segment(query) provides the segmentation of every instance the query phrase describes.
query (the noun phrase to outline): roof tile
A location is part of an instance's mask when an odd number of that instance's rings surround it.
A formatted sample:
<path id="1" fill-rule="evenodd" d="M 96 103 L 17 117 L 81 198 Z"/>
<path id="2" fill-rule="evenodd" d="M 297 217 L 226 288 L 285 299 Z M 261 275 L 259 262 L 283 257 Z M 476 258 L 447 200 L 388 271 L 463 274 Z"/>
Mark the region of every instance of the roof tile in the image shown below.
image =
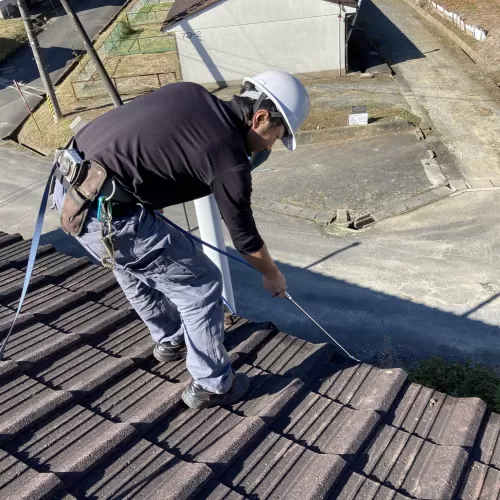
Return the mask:
<path id="1" fill-rule="evenodd" d="M 1 495 L 3 500 L 16 500 L 50 498 L 58 491 L 62 489 L 63 485 L 56 475 L 49 473 L 40 473 L 32 469 L 22 462 L 5 451 L 0 450 L 0 487 Z"/>
<path id="2" fill-rule="evenodd" d="M 78 335 L 61 333 L 50 327 L 37 322 L 29 326 L 16 325 L 5 351 L 5 356 L 15 361 L 25 369 L 27 369 L 34 364 L 41 362 L 53 356 L 57 352 L 80 342 L 80 338 Z"/>
<path id="3" fill-rule="evenodd" d="M 280 332 L 264 344 L 264 346 L 247 359 L 246 362 L 264 370 L 287 377 L 294 378 L 299 378 L 306 377 L 310 372 L 314 371 L 320 366 L 328 361 L 333 351 L 332 344 L 313 344 L 298 338 L 289 336 Z"/>
<path id="4" fill-rule="evenodd" d="M 452 498 L 458 486 L 462 471 L 468 459 L 466 451 L 462 447 L 436 445 L 390 426 L 385 425 L 379 431 L 366 451 L 367 462 L 353 465 L 357 472 L 361 473 L 379 482 L 390 484 L 392 488 L 399 490 L 404 494 L 429 500 L 448 498 Z"/>
<path id="5" fill-rule="evenodd" d="M 18 233 L 13 234 L 1 233 L 0 236 L 0 248 L 11 246 L 12 244 L 23 240 L 22 236 Z"/>
<path id="6" fill-rule="evenodd" d="M 72 292 L 50 284 L 44 286 L 27 293 L 23 305 L 23 312 L 35 315 L 47 316 L 53 313 L 70 307 L 77 304 L 81 304 L 85 299 L 85 292 Z M 18 298 L 6 305 L 14 310 L 18 307 Z"/>
<path id="7" fill-rule="evenodd" d="M 262 434 L 251 447 L 240 456 L 236 464 L 230 468 L 221 478 L 221 482 L 248 498 L 285 498 L 289 500 L 316 500 L 324 497 L 337 481 L 345 466 L 345 462 L 340 456 L 318 454 L 275 433 L 271 432 Z"/>
<path id="8" fill-rule="evenodd" d="M 0 442 L 4 442 L 10 439 L 18 432 L 25 432 L 32 426 L 57 409 L 67 404 L 73 397 L 70 393 L 63 391 L 55 391 L 17 371 L 9 377 L 2 378 L 2 383 L 0 387 L 0 399 L 2 403 L 0 413 Z"/>
<path id="9" fill-rule="evenodd" d="M 45 323 L 63 332 L 94 336 L 104 333 L 110 329 L 119 326 L 128 318 L 130 318 L 130 312 L 123 310 L 117 311 L 92 302 L 85 302 L 81 304 L 48 319 L 44 318 Z"/>
<path id="10" fill-rule="evenodd" d="M 219 473 L 226 468 L 235 458 L 265 427 L 263 421 L 256 417 L 250 417 L 244 418 L 221 407 L 202 410 L 197 410 L 181 408 L 159 423 L 147 436 L 149 440 L 187 460 L 206 463 Z"/>
<path id="11" fill-rule="evenodd" d="M 141 432 L 145 432 L 151 425 L 167 416 L 172 410 L 180 405 L 180 395 L 185 386 L 178 384 L 172 384 L 141 369 L 137 369 L 123 375 L 114 380 L 104 388 L 89 395 L 82 403 L 91 410 L 111 420 L 133 424 Z"/>
<path id="12" fill-rule="evenodd" d="M 500 470 L 498 470 L 481 463 L 473 461 L 470 465 L 464 482 L 465 486 L 460 496 L 461 499 L 466 500 L 495 500 L 500 498 Z"/>
<path id="13" fill-rule="evenodd" d="M 478 461 L 492 466 L 500 470 L 500 415 L 495 413 L 489 413 L 484 420 L 483 425 L 479 433 L 477 443 L 473 451 L 473 457 Z"/>
<path id="14" fill-rule="evenodd" d="M 206 465 L 197 463 L 196 464 L 183 462 L 166 451 L 142 439 L 134 439 L 126 444 L 119 452 L 105 460 L 99 469 L 89 475 L 69 490 L 78 498 L 105 498 L 136 499 L 143 498 L 163 500 L 183 500 L 189 498 L 197 491 L 212 477 L 212 473 Z M 103 477 L 102 469 L 107 472 Z"/>
<path id="15" fill-rule="evenodd" d="M 299 379 L 291 379 L 269 373 L 249 365 L 244 365 L 237 371 L 248 374 L 250 381 L 250 388 L 246 396 L 243 401 L 232 406 L 233 411 L 245 416 L 257 416 L 261 418 L 269 425 L 289 404 L 293 402 L 294 397 L 303 389 L 304 385 Z"/>
<path id="16" fill-rule="evenodd" d="M 194 498 L 196 500 L 242 500 L 246 497 L 244 497 L 227 486 L 214 479 L 204 486 L 200 494 Z"/>
<path id="17" fill-rule="evenodd" d="M 341 500 L 403 500 L 403 498 L 407 498 L 396 491 L 375 481 L 355 472 L 350 471 L 346 478 L 339 486 L 331 496 L 330 499 Z"/>
<path id="18" fill-rule="evenodd" d="M 31 246 L 31 241 L 20 241 L 18 242 L 0 249 L 0 270 L 2 270 L 14 266 L 14 267 L 26 265 L 28 260 Z M 51 245 L 44 245 L 38 247 L 36 254 L 37 258 L 56 251 Z"/>
<path id="19" fill-rule="evenodd" d="M 39 471 L 50 471 L 56 474 L 67 486 L 75 482 L 82 476 L 100 463 L 102 459 L 113 452 L 135 433 L 133 427 L 127 424 L 112 423 L 78 405 L 74 405 L 36 426 L 30 431 L 24 433 L 4 446 L 6 450 Z"/>
<path id="20" fill-rule="evenodd" d="M 320 394 L 346 405 L 359 409 L 381 411 L 386 412 L 390 408 L 407 377 L 405 372 L 400 369 L 380 369 L 363 363 L 345 367 L 338 367 L 333 375 L 327 378 L 321 383 L 312 384 L 311 388 Z"/>
<path id="21" fill-rule="evenodd" d="M 143 360 L 151 357 L 154 344 L 147 327 L 141 320 L 132 320 L 124 325 L 120 328 L 109 332 L 95 340 L 88 339 L 96 348 L 114 356 L 120 356 L 127 357 L 134 360 Z"/>
<path id="22" fill-rule="evenodd" d="M 126 358 L 116 358 L 109 356 L 102 352 L 87 345 L 82 345 L 55 359 L 37 366 L 29 373 L 33 377 L 51 387 L 66 390 L 75 393 L 86 393 L 100 387 L 114 377 L 133 365 L 132 361 Z"/>
<path id="23" fill-rule="evenodd" d="M 116 287 L 117 285 L 116 279 L 111 271 L 101 267 L 91 266 L 89 270 L 88 268 L 81 269 L 59 283 L 59 286 L 66 288 L 72 291 L 82 290 L 89 293 L 100 293 L 108 289 Z"/>
<path id="24" fill-rule="evenodd" d="M 380 417 L 377 413 L 371 410 L 355 410 L 339 404 L 329 399 L 310 392 L 298 403 L 290 414 L 282 416 L 273 426 L 273 430 L 320 453 L 329 453 L 341 455 L 356 455 L 379 421 Z"/>
<path id="25" fill-rule="evenodd" d="M 93 267 L 88 258 L 74 258 L 57 252 L 46 255 L 36 259 L 33 271 L 33 276 L 43 276 L 52 280 L 61 279 L 67 275 L 71 275 L 80 270 L 86 268 L 88 272 Z M 26 267 L 22 266 L 22 271 L 26 272 Z"/>
<path id="26" fill-rule="evenodd" d="M 404 396 L 398 406 L 392 425 L 441 445 L 460 446 L 465 446 L 469 447 L 473 445 L 486 409 L 486 404 L 478 398 L 455 398 L 416 384 L 411 384 L 405 392 Z"/>

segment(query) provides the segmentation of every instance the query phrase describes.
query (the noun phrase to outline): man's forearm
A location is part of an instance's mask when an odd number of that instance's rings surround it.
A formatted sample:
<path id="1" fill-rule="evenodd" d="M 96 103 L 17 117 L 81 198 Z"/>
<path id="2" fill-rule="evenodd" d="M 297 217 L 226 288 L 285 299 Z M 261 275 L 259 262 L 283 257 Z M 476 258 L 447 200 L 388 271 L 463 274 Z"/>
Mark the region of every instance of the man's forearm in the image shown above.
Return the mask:
<path id="1" fill-rule="evenodd" d="M 243 254 L 244 259 L 256 269 L 264 275 L 270 275 L 280 272 L 277 266 L 272 259 L 270 255 L 266 245 L 264 244 L 262 248 L 258 251 L 250 254 Z"/>

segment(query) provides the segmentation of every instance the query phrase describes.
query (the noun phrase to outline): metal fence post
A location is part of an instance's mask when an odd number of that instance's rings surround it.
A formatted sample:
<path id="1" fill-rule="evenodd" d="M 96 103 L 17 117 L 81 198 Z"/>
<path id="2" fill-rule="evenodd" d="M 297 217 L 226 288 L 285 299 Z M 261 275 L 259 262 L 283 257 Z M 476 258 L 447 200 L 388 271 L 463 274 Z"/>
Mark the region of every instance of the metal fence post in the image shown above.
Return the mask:
<path id="1" fill-rule="evenodd" d="M 213 195 L 210 195 L 194 201 L 195 208 L 197 216 L 201 239 L 218 248 L 225 250 L 226 248 L 222 228 L 220 213 L 217 204 Z M 203 251 L 215 264 L 221 270 L 223 286 L 223 295 L 235 314 L 236 310 L 235 304 L 230 273 L 227 257 L 215 251 L 203 246 Z"/>

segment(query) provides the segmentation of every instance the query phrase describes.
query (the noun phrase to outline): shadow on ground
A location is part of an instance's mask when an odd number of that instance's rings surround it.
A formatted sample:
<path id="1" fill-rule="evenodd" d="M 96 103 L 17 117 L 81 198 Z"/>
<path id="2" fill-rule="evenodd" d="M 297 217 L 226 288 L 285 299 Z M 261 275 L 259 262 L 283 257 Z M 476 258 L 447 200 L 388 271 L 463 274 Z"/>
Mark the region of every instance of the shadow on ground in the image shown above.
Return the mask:
<path id="1" fill-rule="evenodd" d="M 391 46 L 395 49 L 389 54 L 383 54 L 383 56 L 388 58 L 387 64 L 395 64 L 410 60 L 426 57 L 401 30 L 392 23 L 390 19 L 385 16 L 371 0 L 363 0 L 356 22 L 356 27 L 363 30 L 369 37 L 378 50 L 379 42 L 383 39 L 391 39 Z"/>
<path id="2" fill-rule="evenodd" d="M 496 367 L 500 358 L 500 328 L 467 317 L 471 310 L 461 316 L 363 287 L 312 271 L 311 266 L 334 257 L 338 250 L 302 268 L 280 263 L 280 268 L 287 278 L 290 294 L 315 319 L 348 350 L 363 361 L 382 366 L 401 366 L 410 367 L 416 360 L 436 355 L 452 360 L 471 360 Z M 262 289 L 260 276 L 254 271 L 231 260 L 230 265 L 238 314 L 257 322 L 272 321 L 282 331 L 313 342 L 330 342 L 328 338 L 290 302 L 284 299 L 272 298 Z M 43 235 L 42 244 L 52 243 L 58 251 L 76 256 L 86 255 L 75 240 L 58 229 Z M 341 250 L 347 252 L 356 245 L 352 244 Z M 491 300 L 496 300 L 497 294 L 491 293 Z M 476 310 L 489 302 L 487 301 L 473 309 Z"/>

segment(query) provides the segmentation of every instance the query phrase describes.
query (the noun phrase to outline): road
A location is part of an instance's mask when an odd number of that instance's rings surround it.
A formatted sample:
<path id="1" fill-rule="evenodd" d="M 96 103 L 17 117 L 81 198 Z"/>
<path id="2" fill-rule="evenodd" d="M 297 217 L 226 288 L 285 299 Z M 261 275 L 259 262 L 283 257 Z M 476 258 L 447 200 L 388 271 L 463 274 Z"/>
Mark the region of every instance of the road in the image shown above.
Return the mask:
<path id="1" fill-rule="evenodd" d="M 385 221 L 368 230 L 355 232 L 339 230 L 330 235 L 314 223 L 256 209 L 257 224 L 274 257 L 287 278 L 290 294 L 348 349 L 366 361 L 386 365 L 400 366 L 418 358 L 436 355 L 463 360 L 471 358 L 495 366 L 500 358 L 500 274 L 498 268 L 500 245 L 497 224 L 500 202 L 499 191 L 469 191 L 408 214 Z M 26 238 L 31 237 L 49 163 L 22 150 L 0 145 L 0 164 L 6 166 L 0 184 L 0 231 L 19 232 Z M 257 321 L 271 320 L 288 333 L 317 342 L 327 341 L 323 334 L 286 300 L 270 298 L 262 289 L 259 275 L 237 263 L 231 262 L 234 290 L 239 314 Z M 48 210 L 42 243 L 53 243 L 59 251 L 77 255 L 84 254 L 79 246 L 59 229 L 57 213 Z M 181 207 L 174 207 L 166 212 L 174 221 L 186 225 Z M 190 205 L 191 226 L 196 220 Z"/>
<path id="2" fill-rule="evenodd" d="M 387 56 L 395 71 L 404 77 L 414 96 L 430 117 L 433 126 L 456 159 L 465 177 L 469 179 L 488 179 L 500 177 L 500 158 L 499 154 L 500 120 L 499 90 L 491 80 L 481 76 L 476 65 L 457 47 L 432 26 L 403 0 L 364 0 L 357 22 L 380 46 L 381 52 Z"/>
<path id="3" fill-rule="evenodd" d="M 26 97 L 31 107 L 37 104 L 42 98 L 43 93 L 40 79 L 30 47 L 26 46 L 0 65 L 0 138 L 6 138 L 25 120 L 28 115 L 26 108 L 18 93 L 12 86 L 12 79 L 25 84 Z M 64 15 L 50 19 L 43 32 L 38 35 L 43 59 L 50 73 L 51 80 L 56 84 L 66 69 L 72 62 L 77 54 L 81 53 L 84 47 L 82 42 L 68 16 Z M 124 4 L 126 0 L 75 0 L 71 3 L 91 39 L 95 37 Z"/>

